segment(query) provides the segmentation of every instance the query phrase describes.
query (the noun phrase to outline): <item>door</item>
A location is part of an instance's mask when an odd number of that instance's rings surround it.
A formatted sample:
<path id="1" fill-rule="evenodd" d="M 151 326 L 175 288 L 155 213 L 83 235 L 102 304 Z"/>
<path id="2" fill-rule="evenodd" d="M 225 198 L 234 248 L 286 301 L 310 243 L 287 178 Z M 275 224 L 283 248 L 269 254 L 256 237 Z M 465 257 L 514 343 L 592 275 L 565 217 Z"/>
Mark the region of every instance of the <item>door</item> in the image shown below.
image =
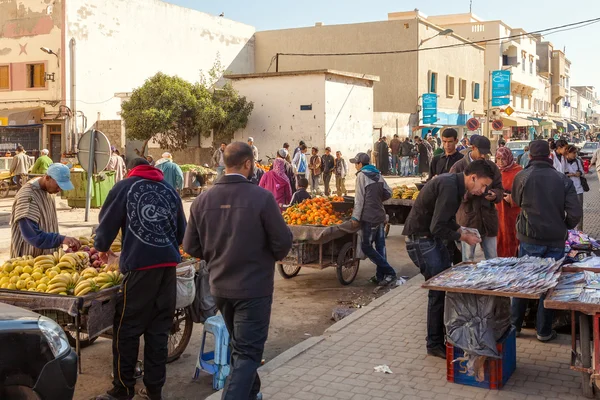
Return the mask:
<path id="1" fill-rule="evenodd" d="M 49 137 L 49 143 L 50 147 L 49 149 L 50 153 L 50 157 L 55 163 L 60 162 L 61 158 L 62 129 L 61 125 L 48 125 L 47 129 Z"/>

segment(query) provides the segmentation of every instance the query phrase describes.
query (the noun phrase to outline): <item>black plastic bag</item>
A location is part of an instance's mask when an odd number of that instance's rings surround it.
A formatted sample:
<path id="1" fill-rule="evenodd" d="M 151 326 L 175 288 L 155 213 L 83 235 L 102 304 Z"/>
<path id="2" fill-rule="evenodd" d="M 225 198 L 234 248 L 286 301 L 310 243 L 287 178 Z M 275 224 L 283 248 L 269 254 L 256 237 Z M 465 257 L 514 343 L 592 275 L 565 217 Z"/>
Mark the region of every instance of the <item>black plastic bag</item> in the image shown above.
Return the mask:
<path id="1" fill-rule="evenodd" d="M 216 315 L 218 310 L 214 299 L 210 292 L 209 279 L 209 274 L 206 262 L 201 260 L 199 270 L 196 274 L 195 282 L 196 288 L 196 295 L 194 300 L 190 307 L 192 319 L 194 323 L 203 323 L 208 318 Z"/>
<path id="2" fill-rule="evenodd" d="M 485 356 L 495 358 L 501 357 L 497 350 L 497 342 L 510 327 L 510 298 L 447 292 L 445 299 L 445 309 L 444 322 L 446 327 L 447 339 L 451 344 L 460 348 L 466 353 L 472 355 Z"/>

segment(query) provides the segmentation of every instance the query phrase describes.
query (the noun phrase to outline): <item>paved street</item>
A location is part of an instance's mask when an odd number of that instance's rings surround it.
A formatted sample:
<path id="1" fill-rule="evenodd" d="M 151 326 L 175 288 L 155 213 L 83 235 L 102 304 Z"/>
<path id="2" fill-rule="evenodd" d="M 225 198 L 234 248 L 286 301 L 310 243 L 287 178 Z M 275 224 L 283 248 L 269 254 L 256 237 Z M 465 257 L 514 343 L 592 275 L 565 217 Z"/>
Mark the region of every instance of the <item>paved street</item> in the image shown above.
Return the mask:
<path id="1" fill-rule="evenodd" d="M 446 382 L 446 364 L 444 360 L 426 356 L 425 345 L 427 291 L 419 287 L 423 281 L 420 276 L 376 300 L 364 309 L 328 329 L 324 335 L 291 349 L 278 358 L 265 365 L 261 377 L 266 400 L 332 400 L 337 399 L 370 400 L 447 399 L 524 399 L 528 400 L 549 399 L 581 399 L 581 375 L 570 370 L 570 335 L 560 335 L 555 342 L 544 344 L 537 341 L 533 330 L 524 329 L 521 337 L 517 339 L 517 369 L 503 390 L 491 391 Z M 586 196 L 584 228 L 595 234 L 600 231 L 600 186 L 595 174 L 589 174 L 591 190 Z M 374 372 L 374 366 L 387 364 L 394 373 L 389 375 Z M 218 399 L 220 394 L 214 394 L 210 399 Z"/>

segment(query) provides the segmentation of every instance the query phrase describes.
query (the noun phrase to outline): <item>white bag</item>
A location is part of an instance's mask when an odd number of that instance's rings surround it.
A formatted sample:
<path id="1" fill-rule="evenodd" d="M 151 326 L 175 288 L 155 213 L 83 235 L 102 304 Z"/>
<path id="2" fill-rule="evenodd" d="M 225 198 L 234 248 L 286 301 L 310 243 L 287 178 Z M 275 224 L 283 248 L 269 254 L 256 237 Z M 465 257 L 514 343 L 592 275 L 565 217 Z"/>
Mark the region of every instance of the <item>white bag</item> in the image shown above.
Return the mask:
<path id="1" fill-rule="evenodd" d="M 195 298 L 196 293 L 195 280 L 194 268 L 193 264 L 177 268 L 177 280 L 176 309 L 184 308 L 192 304 Z"/>

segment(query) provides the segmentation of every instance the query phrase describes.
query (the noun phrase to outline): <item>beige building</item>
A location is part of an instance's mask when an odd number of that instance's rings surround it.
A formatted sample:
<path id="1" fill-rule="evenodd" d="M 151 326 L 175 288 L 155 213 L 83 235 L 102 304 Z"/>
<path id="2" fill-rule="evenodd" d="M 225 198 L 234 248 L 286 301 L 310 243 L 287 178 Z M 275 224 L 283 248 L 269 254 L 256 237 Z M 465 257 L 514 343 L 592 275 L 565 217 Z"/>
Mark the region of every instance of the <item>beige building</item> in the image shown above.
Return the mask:
<path id="1" fill-rule="evenodd" d="M 380 80 L 374 84 L 375 135 L 396 133 L 403 134 L 411 133 L 409 126 L 413 128 L 422 125 L 421 95 L 428 92 L 438 93 L 438 126 L 458 126 L 462 128 L 469 117 L 483 115 L 483 109 L 484 53 L 482 47 L 470 44 L 462 37 L 454 33 L 444 32 L 444 28 L 433 23 L 417 11 L 404 13 L 390 13 L 387 21 L 325 26 L 319 23 L 312 27 L 257 32 L 255 38 L 255 72 L 332 69 L 379 76 Z"/>
<path id="2" fill-rule="evenodd" d="M 333 152 L 340 150 L 347 160 L 359 152 L 365 152 L 372 147 L 373 107 L 373 85 L 379 81 L 379 77 L 362 74 L 331 70 L 308 70 L 234 75 L 227 76 L 241 95 L 254 102 L 254 109 L 246 128 L 235 133 L 234 140 L 246 141 L 248 137 L 253 137 L 259 150 L 259 157 L 266 164 L 269 157 L 274 158 L 284 142 L 288 142 L 292 151 L 302 139 L 310 147 L 316 146 L 322 155 L 326 147 L 331 147 Z"/>

